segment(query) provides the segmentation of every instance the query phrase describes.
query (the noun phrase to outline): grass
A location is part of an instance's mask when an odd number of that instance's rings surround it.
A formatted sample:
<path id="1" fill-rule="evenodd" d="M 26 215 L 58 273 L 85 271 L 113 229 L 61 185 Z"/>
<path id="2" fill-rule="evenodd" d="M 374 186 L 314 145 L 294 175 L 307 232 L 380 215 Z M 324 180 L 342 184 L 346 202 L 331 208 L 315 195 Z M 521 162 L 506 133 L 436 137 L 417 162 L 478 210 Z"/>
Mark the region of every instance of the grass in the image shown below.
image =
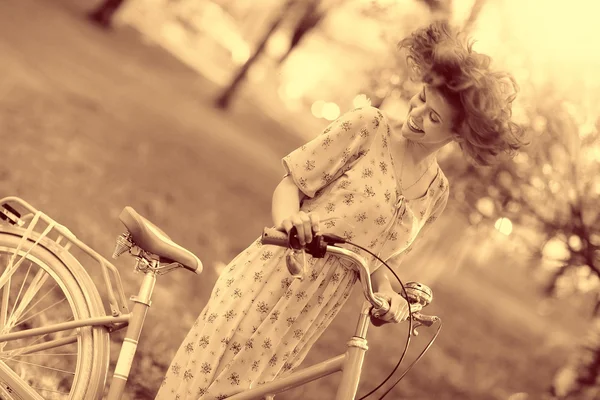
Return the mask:
<path id="1" fill-rule="evenodd" d="M 21 0 L 0 16 L 0 51 L 6 55 L 0 65 L 0 137 L 3 142 L 0 167 L 0 195 L 19 195 L 58 220 L 100 253 L 110 256 L 115 238 L 123 229 L 117 218 L 123 206 L 130 205 L 171 235 L 173 239 L 202 257 L 207 272 L 198 278 L 180 270 L 159 279 L 126 395 L 127 399 L 152 399 L 175 351 L 205 303 L 216 277 L 214 265 L 228 262 L 270 223 L 270 195 L 281 175 L 279 158 L 301 144 L 295 132 L 264 117 L 245 94 L 232 111 L 225 113 L 210 108 L 209 99 L 219 90 L 161 50 L 143 45 L 133 31 L 123 30 L 107 33 L 88 25 L 82 17 L 41 1 Z M 530 400 L 541 399 L 553 372 L 565 359 L 570 337 L 584 327 L 583 319 L 572 315 L 570 305 L 561 303 L 551 317 L 541 317 L 536 311 L 541 298 L 528 271 L 515 265 L 503 265 L 506 255 L 501 252 L 479 261 L 471 252 L 463 260 L 463 269 L 438 275 L 434 302 L 428 311 L 444 318 L 442 333 L 432 348 L 393 392 L 389 398 L 507 400 L 512 393 L 525 392 Z M 359 392 L 364 393 L 383 379 L 396 363 L 403 347 L 406 326 L 386 326 L 370 330 L 370 347 Z M 308 365 L 343 351 L 355 324 L 360 295 L 357 290 L 305 361 Z M 332 376 L 277 397 L 283 399 L 331 399 L 338 377 Z M 434 244 L 413 256 L 414 265 L 444 265 L 450 258 Z M 121 272 L 127 294 L 134 294 L 140 281 L 125 258 L 115 261 Z M 409 360 L 416 356 L 433 331 L 422 330 L 409 353 Z M 450 235 L 453 215 L 448 215 L 441 234 Z M 103 287 L 97 267 L 88 266 L 91 276 Z M 482 243 L 464 242 L 447 246 L 476 248 Z M 119 349 L 117 339 L 112 347 L 112 367 Z"/>

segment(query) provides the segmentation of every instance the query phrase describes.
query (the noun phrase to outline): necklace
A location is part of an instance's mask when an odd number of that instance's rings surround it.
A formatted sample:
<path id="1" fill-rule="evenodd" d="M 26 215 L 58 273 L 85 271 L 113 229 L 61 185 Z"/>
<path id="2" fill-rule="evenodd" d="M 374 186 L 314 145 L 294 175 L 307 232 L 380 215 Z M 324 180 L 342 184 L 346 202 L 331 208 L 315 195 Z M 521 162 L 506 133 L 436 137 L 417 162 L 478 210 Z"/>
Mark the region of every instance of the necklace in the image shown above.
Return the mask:
<path id="1" fill-rule="evenodd" d="M 408 146 L 405 146 L 403 153 L 402 163 L 401 167 L 400 178 L 400 187 L 403 197 L 403 192 L 408 189 L 417 184 L 424 176 L 429 170 L 433 163 L 435 159 L 435 157 L 433 157 L 430 163 L 423 173 L 414 183 L 409 186 L 405 188 L 403 188 L 402 183 L 402 175 L 404 168 L 404 163 L 406 152 L 406 147 Z"/>

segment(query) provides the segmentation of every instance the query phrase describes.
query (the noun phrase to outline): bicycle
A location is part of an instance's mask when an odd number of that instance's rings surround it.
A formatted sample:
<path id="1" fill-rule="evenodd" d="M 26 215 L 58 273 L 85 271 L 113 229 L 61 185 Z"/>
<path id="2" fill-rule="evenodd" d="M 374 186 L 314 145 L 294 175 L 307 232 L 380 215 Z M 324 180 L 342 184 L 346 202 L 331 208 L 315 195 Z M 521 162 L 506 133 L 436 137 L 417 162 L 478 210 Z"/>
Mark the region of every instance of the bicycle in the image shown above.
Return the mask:
<path id="1" fill-rule="evenodd" d="M 157 276 L 182 268 L 200 274 L 204 268 L 199 258 L 174 242 L 161 230 L 130 207 L 125 207 L 119 217 L 127 231 L 118 237 L 113 258 L 129 252 L 135 259 L 134 271 L 144 273 L 138 295 L 129 298 L 134 304 L 129 311 L 119 272 L 115 266 L 76 237 L 71 231 L 18 197 L 0 198 L 0 242 L 0 287 L 2 291 L 0 307 L 0 398 L 24 400 L 61 399 L 100 399 L 104 393 L 109 371 L 109 334 L 127 327 L 106 399 L 119 400 L 124 392 L 156 281 Z M 357 326 L 346 353 L 230 397 L 231 400 L 273 399 L 276 394 L 338 371 L 343 372 L 335 400 L 354 399 L 358 386 L 363 361 L 367 347 L 366 335 L 370 317 L 374 323 L 373 309 L 383 314 L 389 307 L 388 301 L 374 296 L 366 261 L 361 256 L 349 250 L 329 244 L 320 235 L 307 251 L 316 257 L 331 253 L 349 259 L 359 274 L 365 297 Z M 422 315 L 419 311 L 432 300 L 432 292 L 425 285 L 409 283 L 406 294 L 411 302 L 412 322 L 430 327 L 439 317 Z M 80 252 L 99 264 L 106 289 L 111 316 L 107 315 L 98 289 L 74 252 Z M 287 234 L 266 227 L 262 239 L 264 244 L 290 247 Z M 17 208 L 27 211 L 23 217 Z M 37 373 L 41 368 L 46 374 Z"/>

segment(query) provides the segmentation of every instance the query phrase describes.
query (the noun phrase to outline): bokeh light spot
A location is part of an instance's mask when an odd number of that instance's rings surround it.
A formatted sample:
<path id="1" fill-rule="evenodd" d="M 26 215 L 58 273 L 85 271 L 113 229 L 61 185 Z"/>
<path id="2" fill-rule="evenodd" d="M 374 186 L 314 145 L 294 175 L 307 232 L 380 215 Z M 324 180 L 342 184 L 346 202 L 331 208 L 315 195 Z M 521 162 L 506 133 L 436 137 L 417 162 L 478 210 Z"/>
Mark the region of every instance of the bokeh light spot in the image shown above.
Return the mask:
<path id="1" fill-rule="evenodd" d="M 512 223 L 508 218 L 502 217 L 497 220 L 494 225 L 496 230 L 497 230 L 504 235 L 509 236 L 512 232 Z"/>
<path id="2" fill-rule="evenodd" d="M 323 118 L 327 120 L 332 121 L 338 118 L 340 114 L 340 110 L 339 106 L 335 103 L 331 102 L 327 102 L 329 103 L 324 104 L 322 111 Z"/>

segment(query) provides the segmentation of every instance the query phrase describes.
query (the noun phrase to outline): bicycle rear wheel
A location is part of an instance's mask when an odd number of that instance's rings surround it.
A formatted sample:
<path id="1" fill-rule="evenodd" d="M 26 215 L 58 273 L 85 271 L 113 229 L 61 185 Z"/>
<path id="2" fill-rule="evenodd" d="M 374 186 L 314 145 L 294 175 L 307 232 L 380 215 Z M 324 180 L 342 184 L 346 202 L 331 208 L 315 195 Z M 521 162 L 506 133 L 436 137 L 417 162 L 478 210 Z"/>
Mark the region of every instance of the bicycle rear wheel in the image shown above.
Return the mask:
<path id="1" fill-rule="evenodd" d="M 20 234 L 0 232 L 0 333 L 5 334 L 70 321 L 105 315 L 99 294 L 83 268 L 69 253 L 63 250 L 60 259 L 61 247 L 43 238 L 37 246 L 30 240 L 26 241 L 17 254 L 17 248 L 22 239 Z M 69 330 L 41 335 L 0 343 L 0 398 L 15 399 L 69 399 L 76 400 L 101 398 L 108 368 L 109 348 L 108 332 L 102 327 L 82 327 Z M 3 283 L 1 277 L 6 274 L 11 277 Z"/>

